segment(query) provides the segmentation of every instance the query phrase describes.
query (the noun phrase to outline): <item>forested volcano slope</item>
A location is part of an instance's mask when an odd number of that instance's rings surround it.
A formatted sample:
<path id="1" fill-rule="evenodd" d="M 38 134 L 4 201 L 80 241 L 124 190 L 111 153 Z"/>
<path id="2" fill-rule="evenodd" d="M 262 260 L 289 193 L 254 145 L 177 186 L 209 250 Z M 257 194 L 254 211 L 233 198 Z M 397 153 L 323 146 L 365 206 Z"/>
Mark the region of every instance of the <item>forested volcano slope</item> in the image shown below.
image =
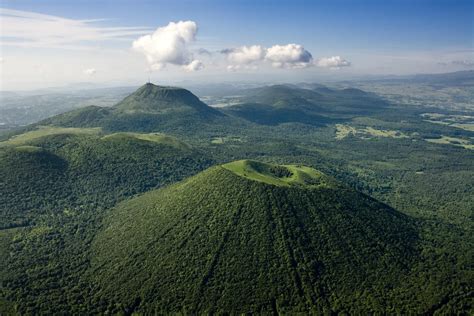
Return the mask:
<path id="1" fill-rule="evenodd" d="M 405 275 L 416 259 L 417 234 L 414 220 L 372 199 L 342 185 L 314 169 L 296 165 L 288 166 L 266 164 L 254 161 L 238 161 L 233 163 L 213 167 L 184 181 L 160 190 L 150 192 L 119 205 L 105 220 L 104 227 L 93 243 L 91 282 L 98 284 L 96 295 L 100 312 L 186 313 L 247 313 L 346 312 L 389 311 L 395 301 L 390 298 L 390 288 L 399 286 L 401 276 Z"/>

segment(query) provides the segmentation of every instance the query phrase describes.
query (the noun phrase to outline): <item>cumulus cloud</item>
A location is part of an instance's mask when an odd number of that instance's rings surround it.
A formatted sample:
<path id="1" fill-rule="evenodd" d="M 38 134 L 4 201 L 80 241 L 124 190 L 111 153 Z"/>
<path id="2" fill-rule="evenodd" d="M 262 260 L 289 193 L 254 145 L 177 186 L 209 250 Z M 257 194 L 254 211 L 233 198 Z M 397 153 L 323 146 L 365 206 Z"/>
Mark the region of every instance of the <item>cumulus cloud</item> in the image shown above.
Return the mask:
<path id="1" fill-rule="evenodd" d="M 164 68 L 169 64 L 183 66 L 196 70 L 202 68 L 202 63 L 193 59 L 193 54 L 188 50 L 188 45 L 194 41 L 198 30 L 196 22 L 191 21 L 181 21 L 177 22 L 171 22 L 166 26 L 157 28 L 155 32 L 151 34 L 143 36 L 134 41 L 132 45 L 133 49 L 144 54 L 148 62 L 153 70 L 160 70 Z"/>
<path id="2" fill-rule="evenodd" d="M 347 67 L 351 65 L 351 63 L 345 59 L 344 59 L 339 56 L 333 56 L 331 57 L 324 57 L 317 60 L 316 65 L 319 67 L 338 69 L 342 67 Z"/>
<path id="3" fill-rule="evenodd" d="M 96 69 L 94 68 L 89 68 L 87 69 L 86 69 L 82 72 L 85 74 L 89 76 L 92 76 L 96 74 Z"/>
<path id="4" fill-rule="evenodd" d="M 221 53 L 226 55 L 228 60 L 232 64 L 227 67 L 228 70 L 233 71 L 241 69 L 248 69 L 255 68 L 260 63 L 267 61 L 274 67 L 279 68 L 303 68 L 311 66 L 313 61 L 313 58 L 310 52 L 305 49 L 302 45 L 294 44 L 289 44 L 285 45 L 276 45 L 266 48 L 260 45 L 244 46 L 236 48 L 229 48 L 221 50 Z"/>
<path id="5" fill-rule="evenodd" d="M 253 45 L 251 46 L 244 46 L 237 48 L 231 49 L 227 49 L 220 51 L 225 54 L 226 54 L 229 61 L 235 64 L 250 64 L 264 59 L 266 53 L 266 49 L 259 45 Z"/>
<path id="6" fill-rule="evenodd" d="M 313 58 L 309 51 L 305 50 L 303 46 L 296 44 L 289 44 L 285 45 L 275 45 L 269 48 L 268 49 L 266 54 L 265 59 L 271 62 L 273 67 L 282 68 L 303 68 L 311 66 Z"/>
<path id="7" fill-rule="evenodd" d="M 241 67 L 238 65 L 229 65 L 225 68 L 229 71 L 234 72 L 238 70 L 240 70 Z"/>
<path id="8" fill-rule="evenodd" d="M 197 71 L 203 69 L 204 67 L 203 63 L 199 60 L 193 60 L 192 62 L 187 65 L 183 66 L 185 70 L 190 71 Z"/>

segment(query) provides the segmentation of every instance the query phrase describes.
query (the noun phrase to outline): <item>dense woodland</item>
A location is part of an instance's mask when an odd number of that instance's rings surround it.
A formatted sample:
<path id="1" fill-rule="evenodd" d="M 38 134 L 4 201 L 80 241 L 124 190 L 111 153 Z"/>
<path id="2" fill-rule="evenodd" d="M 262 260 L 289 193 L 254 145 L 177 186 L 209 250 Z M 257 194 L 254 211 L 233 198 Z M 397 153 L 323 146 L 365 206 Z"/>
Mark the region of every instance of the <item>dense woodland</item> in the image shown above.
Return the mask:
<path id="1" fill-rule="evenodd" d="M 241 104 L 220 111 L 209 108 L 188 93 L 165 92 L 147 84 L 113 108 L 88 107 L 57 116 L 2 136 L 5 141 L 0 143 L 0 257 L 0 314 L 11 314 L 173 312 L 238 312 L 389 313 L 468 314 L 473 312 L 473 285 L 474 151 L 455 144 L 439 144 L 426 141 L 444 136 L 467 141 L 473 139 L 474 131 L 428 122 L 419 116 L 434 109 L 396 106 L 360 90 L 290 89 L 274 88 L 248 91 Z M 312 167 L 337 180 L 340 186 L 318 190 L 301 187 L 281 188 L 245 179 L 219 167 L 206 168 L 241 159 L 252 159 L 280 164 L 299 164 Z M 81 133 L 73 129 L 53 134 L 43 127 L 44 135 L 29 134 L 44 125 L 71 128 L 99 128 L 92 133 Z M 359 130 L 338 139 L 338 124 Z M 133 131 L 143 133 L 166 133 L 170 138 L 155 138 L 149 134 L 116 133 Z M 389 137 L 382 131 L 396 131 L 405 137 Z M 277 177 L 288 175 L 276 166 Z M 243 287 L 247 296 L 236 295 Z M 13 141 L 21 133 L 28 136 Z"/>

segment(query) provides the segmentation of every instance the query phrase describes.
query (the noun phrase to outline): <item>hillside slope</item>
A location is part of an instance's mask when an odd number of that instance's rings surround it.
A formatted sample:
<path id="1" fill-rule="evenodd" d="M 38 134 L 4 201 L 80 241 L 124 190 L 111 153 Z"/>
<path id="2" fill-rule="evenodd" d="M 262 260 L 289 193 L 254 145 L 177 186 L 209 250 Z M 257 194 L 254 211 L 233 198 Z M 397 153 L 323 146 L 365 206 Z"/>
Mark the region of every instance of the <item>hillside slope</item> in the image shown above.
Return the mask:
<path id="1" fill-rule="evenodd" d="M 21 134 L 5 142 L 0 142 L 0 210 L 1 217 L 0 227 L 22 226 L 33 220 L 38 214 L 61 212 L 65 209 L 79 209 L 91 202 L 97 205 L 111 205 L 116 201 L 131 195 L 157 187 L 163 184 L 179 180 L 210 165 L 211 161 L 202 153 L 193 149 L 186 144 L 172 137 L 161 134 L 116 133 L 103 136 L 98 129 L 64 128 L 45 127 L 40 129 Z"/>
<path id="2" fill-rule="evenodd" d="M 386 108 L 387 104 L 377 96 L 357 89 L 349 89 L 335 90 L 320 85 L 304 84 L 302 88 L 292 85 L 275 85 L 256 88 L 243 91 L 240 99 L 240 103 L 224 108 L 222 112 L 263 125 L 275 125 L 292 122 L 313 125 L 323 125 L 356 115 L 375 113 Z"/>
<path id="3" fill-rule="evenodd" d="M 232 163 L 213 167 L 180 183 L 157 191 L 153 191 L 119 205 L 104 222 L 104 227 L 93 243 L 92 267 L 90 273 L 91 283 L 96 283 L 94 301 L 101 312 L 185 313 L 280 313 L 388 311 L 391 303 L 387 287 L 397 286 L 399 277 L 405 274 L 416 253 L 417 235 L 412 222 L 409 218 L 370 198 L 347 188 L 314 169 L 298 166 L 271 165 L 252 161 L 239 161 Z"/>
<path id="4" fill-rule="evenodd" d="M 113 107 L 105 108 L 91 106 L 62 114 L 40 122 L 39 125 L 50 125 L 68 127 L 100 127 L 106 131 L 127 131 L 150 132 L 162 131 L 166 132 L 178 130 L 191 130 L 214 123 L 226 118 L 224 114 L 206 105 L 188 90 L 180 88 L 159 86 L 147 83 Z"/>

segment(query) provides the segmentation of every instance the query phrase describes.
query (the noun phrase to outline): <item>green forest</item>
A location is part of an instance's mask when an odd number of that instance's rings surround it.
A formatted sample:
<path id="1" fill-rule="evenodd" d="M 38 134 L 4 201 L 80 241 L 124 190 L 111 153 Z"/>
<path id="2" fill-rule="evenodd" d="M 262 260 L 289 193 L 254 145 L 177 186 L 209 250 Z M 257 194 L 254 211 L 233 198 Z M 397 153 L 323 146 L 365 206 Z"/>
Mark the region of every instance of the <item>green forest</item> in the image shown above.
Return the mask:
<path id="1" fill-rule="evenodd" d="M 435 110 L 391 103 L 377 95 L 357 89 L 279 85 L 243 90 L 239 103 L 221 109 L 209 107 L 188 90 L 147 84 L 112 107 L 87 106 L 0 134 L 0 315 L 103 314 L 403 314 L 468 315 L 474 313 L 474 132 L 461 123 L 455 126 L 430 122 L 424 114 Z M 442 115 L 452 115 L 444 109 Z"/>

